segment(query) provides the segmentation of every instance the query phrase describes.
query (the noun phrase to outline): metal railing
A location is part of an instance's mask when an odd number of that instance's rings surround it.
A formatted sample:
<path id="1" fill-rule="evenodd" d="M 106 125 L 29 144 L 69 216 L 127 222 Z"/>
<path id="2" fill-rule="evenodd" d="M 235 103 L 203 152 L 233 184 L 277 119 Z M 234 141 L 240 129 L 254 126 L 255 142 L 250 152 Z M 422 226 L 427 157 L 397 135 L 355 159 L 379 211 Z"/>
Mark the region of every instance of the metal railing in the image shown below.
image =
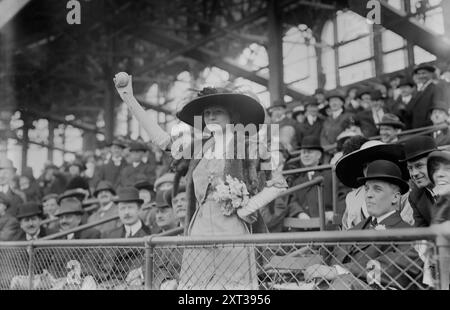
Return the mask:
<path id="1" fill-rule="evenodd" d="M 428 228 L 378 230 L 288 233 L 227 236 L 179 236 L 175 237 L 153 236 L 138 239 L 96 240 L 39 240 L 31 242 L 0 242 L 0 288 L 5 289 L 250 289 L 404 289 L 449 289 L 450 279 L 450 222 Z M 336 274 L 334 265 L 339 265 L 346 273 Z"/>

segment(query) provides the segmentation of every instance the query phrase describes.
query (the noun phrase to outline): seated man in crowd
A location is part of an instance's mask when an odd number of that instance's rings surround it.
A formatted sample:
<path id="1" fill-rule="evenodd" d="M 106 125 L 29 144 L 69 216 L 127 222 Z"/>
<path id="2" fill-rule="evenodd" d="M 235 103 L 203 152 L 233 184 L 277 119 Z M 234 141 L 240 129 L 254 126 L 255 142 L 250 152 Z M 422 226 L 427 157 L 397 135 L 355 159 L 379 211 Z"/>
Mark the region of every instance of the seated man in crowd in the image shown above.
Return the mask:
<path id="1" fill-rule="evenodd" d="M 180 226 L 183 227 L 185 223 L 185 219 L 187 210 L 187 206 L 186 187 L 181 185 L 178 189 L 178 193 L 172 199 L 172 192 L 170 192 L 170 198 L 172 207 Z"/>
<path id="2" fill-rule="evenodd" d="M 324 265 L 312 265 L 305 270 L 304 274 L 307 281 L 314 279 L 323 279 L 328 281 L 330 289 L 379 289 L 390 288 L 413 289 L 417 283 L 421 283 L 422 271 L 422 263 L 417 253 L 406 245 L 391 246 L 391 244 L 381 245 L 372 244 L 365 246 L 339 246 L 334 249 L 331 256 L 330 266 Z M 401 196 L 410 190 L 407 182 L 403 180 L 400 168 L 392 162 L 384 160 L 376 160 L 368 165 L 366 176 L 357 180 L 358 183 L 365 186 L 365 195 L 366 203 L 370 216 L 351 230 L 380 230 L 412 227 L 403 221 L 397 209 Z"/>
<path id="3" fill-rule="evenodd" d="M 161 232 L 169 231 L 179 226 L 179 220 L 175 217 L 175 213 L 172 207 L 171 202 L 171 190 L 166 191 L 158 191 L 156 198 L 156 222 L 157 226 L 161 229 Z"/>
<path id="4" fill-rule="evenodd" d="M 139 190 L 139 198 L 143 200 L 143 202 L 140 213 L 140 218 L 146 226 L 150 228 L 152 234 L 157 233 L 160 231 L 156 224 L 155 215 L 156 211 L 154 201 L 153 203 L 154 194 L 153 190 L 155 186 L 148 181 L 144 179 L 144 180 L 139 181 L 133 186 Z"/>
<path id="5" fill-rule="evenodd" d="M 11 160 L 3 157 L 0 157 L 0 191 L 5 195 L 9 202 L 9 206 L 6 212 L 13 216 L 16 216 L 18 211 L 19 206 L 25 201 L 25 196 L 21 192 L 14 189 L 11 186 L 16 173 L 16 169 L 13 164 Z"/>
<path id="6" fill-rule="evenodd" d="M 413 184 L 408 199 L 413 212 L 414 222 L 414 226 L 419 227 L 429 227 L 437 211 L 437 209 L 433 196 L 432 188 L 433 186 L 428 175 L 427 168 L 427 159 L 429 154 L 438 149 L 433 138 L 426 136 L 417 136 L 405 141 L 404 146 L 405 158 L 411 179 Z"/>
<path id="7" fill-rule="evenodd" d="M 46 220 L 50 220 L 52 221 L 47 224 L 43 226 L 45 227 L 54 230 L 59 230 L 59 224 L 58 219 L 55 215 L 59 208 L 58 202 L 57 201 L 58 195 L 56 194 L 48 194 L 42 198 L 42 200 L 43 212 Z"/>
<path id="8" fill-rule="evenodd" d="M 25 241 L 36 240 L 43 237 L 56 233 L 56 231 L 48 230 L 41 226 L 43 215 L 40 205 L 36 203 L 30 202 L 31 203 L 26 203 L 19 206 L 19 211 L 17 217 L 20 223 L 20 227 L 22 231 L 22 233 L 19 239 L 21 241 Z"/>
<path id="9" fill-rule="evenodd" d="M 13 241 L 18 239 L 21 233 L 19 223 L 16 218 L 7 213 L 7 210 L 10 204 L 10 203 L 5 194 L 0 193 L 0 241 Z"/>
<path id="10" fill-rule="evenodd" d="M 319 217 L 318 196 L 318 191 L 317 187 L 310 187 L 295 192 L 289 205 L 289 217 L 296 217 L 305 220 Z M 309 171 L 311 172 L 304 173 L 297 177 L 292 186 L 294 186 L 311 181 L 316 177 L 320 176 L 324 176 L 324 192 L 323 194 L 327 220 L 332 222 L 333 218 L 332 205 L 332 194 L 331 175 L 330 171 Z M 318 138 L 312 136 L 303 138 L 301 149 L 301 159 L 302 167 L 307 168 L 315 167 L 319 165 L 323 154 L 323 149 Z"/>
<path id="11" fill-rule="evenodd" d="M 68 198 L 63 200 L 59 209 L 56 215 L 59 219 L 60 232 L 63 232 L 71 230 L 81 225 L 82 217 L 84 213 L 81 202 L 74 198 Z M 60 239 L 72 240 L 73 239 L 100 239 L 101 234 L 100 231 L 94 228 L 87 229 L 68 234 Z"/>
<path id="12" fill-rule="evenodd" d="M 356 181 L 358 177 L 364 176 L 367 170 L 367 165 L 371 162 L 379 159 L 388 160 L 396 163 L 400 160 L 404 159 L 403 149 L 401 145 L 393 144 L 385 144 L 379 141 L 374 140 L 365 142 L 359 149 L 348 154 L 339 161 L 336 166 L 336 174 L 343 185 L 354 189 L 346 195 L 345 202 L 345 210 L 342 217 L 342 226 L 345 231 L 357 225 L 369 217 L 365 199 L 365 190 L 364 186 L 360 186 Z M 401 199 L 398 208 L 404 221 L 410 224 L 414 223 L 411 208 L 408 203 L 408 194 L 404 194 Z M 404 178 L 408 177 L 406 166 L 403 162 L 401 165 Z"/>
<path id="13" fill-rule="evenodd" d="M 384 114 L 384 115 L 380 123 L 376 124 L 379 128 L 380 138 L 382 142 L 387 144 L 392 143 L 398 143 L 398 136 L 402 131 L 405 127 L 405 126 L 396 115 L 392 114 Z"/>
<path id="14" fill-rule="evenodd" d="M 93 214 L 88 217 L 87 223 L 92 223 L 108 218 L 115 216 L 118 216 L 118 207 L 113 200 L 116 193 L 111 183 L 107 181 L 99 181 L 98 185 L 93 194 L 98 200 L 100 206 Z M 96 226 L 96 229 L 100 231 L 101 235 L 113 229 L 120 226 L 120 220 L 118 219 L 113 221 L 107 222 Z"/>
<path id="15" fill-rule="evenodd" d="M 431 113 L 430 118 L 434 126 L 442 125 L 446 125 L 447 128 L 442 129 L 433 133 L 433 137 L 435 141 L 437 146 L 445 146 L 450 144 L 450 133 L 448 127 L 450 119 L 449 118 L 449 108 L 446 103 L 442 101 L 438 101 L 431 106 L 430 111 Z"/>

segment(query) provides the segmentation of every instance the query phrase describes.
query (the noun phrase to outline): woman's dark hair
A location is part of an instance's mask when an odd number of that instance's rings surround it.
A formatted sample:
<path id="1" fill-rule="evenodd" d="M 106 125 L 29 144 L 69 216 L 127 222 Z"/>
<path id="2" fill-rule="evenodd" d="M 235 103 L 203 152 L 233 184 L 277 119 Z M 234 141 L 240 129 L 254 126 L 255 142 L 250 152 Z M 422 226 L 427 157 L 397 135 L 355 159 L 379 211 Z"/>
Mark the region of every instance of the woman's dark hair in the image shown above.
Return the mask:
<path id="1" fill-rule="evenodd" d="M 432 183 L 434 184 L 433 175 L 440 165 L 446 165 L 450 164 L 450 161 L 447 160 L 443 158 L 433 158 L 433 160 L 430 160 L 428 163 L 428 176 Z"/>
<path id="2" fill-rule="evenodd" d="M 347 154 L 351 153 L 360 149 L 362 145 L 369 141 L 368 139 L 362 136 L 355 136 L 350 138 L 346 141 L 345 142 L 342 147 L 343 156 L 347 155 Z"/>
<path id="3" fill-rule="evenodd" d="M 234 93 L 233 89 L 227 88 L 222 88 L 206 87 L 197 93 L 197 97 L 201 97 L 211 95 L 225 93 Z M 219 106 L 225 109 L 230 115 L 230 117 L 231 123 L 238 124 L 240 121 L 240 117 L 239 112 L 235 111 L 225 104 L 218 101 L 215 105 Z"/>

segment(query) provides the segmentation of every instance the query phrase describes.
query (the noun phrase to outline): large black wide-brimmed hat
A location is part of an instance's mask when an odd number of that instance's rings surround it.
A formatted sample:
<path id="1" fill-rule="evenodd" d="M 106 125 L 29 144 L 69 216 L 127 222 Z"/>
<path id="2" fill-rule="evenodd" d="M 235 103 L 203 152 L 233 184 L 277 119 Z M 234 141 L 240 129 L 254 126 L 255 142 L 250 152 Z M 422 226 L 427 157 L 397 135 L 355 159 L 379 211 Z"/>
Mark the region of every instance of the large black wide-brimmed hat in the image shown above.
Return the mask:
<path id="1" fill-rule="evenodd" d="M 127 187 L 120 189 L 118 192 L 118 198 L 114 200 L 114 201 L 118 203 L 121 202 L 136 202 L 142 205 L 143 201 L 143 200 L 139 198 L 139 190 L 134 187 Z"/>
<path id="2" fill-rule="evenodd" d="M 18 214 L 17 214 L 16 218 L 20 220 L 20 219 L 28 217 L 36 216 L 42 217 L 43 214 L 42 209 L 40 204 L 33 202 L 28 202 L 19 206 Z"/>
<path id="3" fill-rule="evenodd" d="M 265 116 L 265 110 L 256 97 L 247 92 L 248 93 L 240 92 L 235 90 L 220 88 L 206 88 L 198 94 L 198 96 L 189 102 L 177 113 L 177 117 L 182 121 L 193 127 L 194 127 L 194 116 L 203 116 L 203 111 L 208 107 L 214 105 L 221 105 L 229 111 L 238 113 L 239 117 L 239 123 L 245 126 L 249 124 L 254 124 L 257 126 L 264 124 Z"/>
<path id="4" fill-rule="evenodd" d="M 409 139 L 404 142 L 403 143 L 405 155 L 404 161 L 413 161 L 418 160 L 421 158 L 426 157 L 432 152 L 437 150 L 437 146 L 435 141 L 432 137 L 428 136 L 417 136 Z"/>
<path id="5" fill-rule="evenodd" d="M 387 144 L 375 140 L 369 141 L 363 144 L 360 149 L 349 154 L 341 158 L 336 165 L 336 174 L 339 180 L 345 185 L 352 188 L 358 188 L 360 185 L 358 178 L 364 177 L 363 170 L 365 165 L 377 160 L 388 160 L 396 163 L 400 160 L 404 158 L 404 154 L 403 147 L 398 144 Z M 409 173 L 405 162 L 399 163 L 402 174 L 402 178 L 409 179 Z"/>
<path id="6" fill-rule="evenodd" d="M 403 195 L 409 191 L 409 186 L 407 182 L 403 180 L 401 170 L 399 166 L 394 163 L 390 161 L 384 160 L 376 160 L 369 164 L 367 170 L 367 176 L 358 178 L 357 181 L 360 186 L 371 180 L 379 180 L 394 184 L 400 187 L 400 193 Z"/>
<path id="7" fill-rule="evenodd" d="M 427 164 L 427 170 L 429 178 L 434 185 L 433 175 L 435 171 L 436 167 L 436 164 L 439 163 L 450 164 L 450 152 L 444 151 L 435 151 L 431 153 L 430 153 L 428 157 Z"/>

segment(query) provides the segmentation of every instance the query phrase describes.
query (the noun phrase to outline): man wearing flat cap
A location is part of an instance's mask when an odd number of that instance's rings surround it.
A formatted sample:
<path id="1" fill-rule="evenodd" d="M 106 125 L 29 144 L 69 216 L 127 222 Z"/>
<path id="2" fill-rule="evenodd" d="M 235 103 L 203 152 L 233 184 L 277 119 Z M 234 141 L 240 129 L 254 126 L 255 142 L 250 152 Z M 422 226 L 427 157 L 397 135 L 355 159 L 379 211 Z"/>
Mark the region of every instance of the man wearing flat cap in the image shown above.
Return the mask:
<path id="1" fill-rule="evenodd" d="M 130 145 L 129 152 L 130 150 L 130 163 L 122 169 L 119 175 L 117 183 L 115 187 L 118 191 L 119 189 L 127 187 L 131 187 L 137 182 L 142 179 L 146 179 L 150 182 L 155 182 L 155 171 L 149 163 L 144 163 L 143 159 L 145 155 L 149 148 L 143 143 L 134 141 Z"/>
<path id="2" fill-rule="evenodd" d="M 303 220 L 313 218 L 319 218 L 318 195 L 318 191 L 317 187 L 310 187 L 295 192 L 293 195 L 288 207 L 289 211 L 289 217 L 296 217 Z M 309 168 L 319 166 L 323 155 L 323 149 L 318 138 L 311 136 L 309 137 L 305 137 L 302 141 L 300 159 L 301 159 L 302 167 Z M 324 189 L 323 187 L 324 207 L 329 219 L 332 220 L 332 203 L 331 199 L 332 195 L 331 188 L 331 175 L 330 171 L 312 171 L 299 175 L 294 181 L 292 186 L 294 186 L 308 182 L 319 176 L 324 177 Z"/>
<path id="3" fill-rule="evenodd" d="M 115 190 L 110 182 L 106 181 L 100 181 L 97 186 L 93 194 L 98 201 L 99 207 L 94 213 L 89 216 L 87 223 L 93 223 L 111 217 L 118 216 L 118 206 L 114 201 L 114 197 L 116 194 Z M 110 231 L 115 228 L 119 227 L 121 223 L 119 219 L 111 221 L 96 226 L 97 231 L 98 230 L 103 234 Z"/>
<path id="4" fill-rule="evenodd" d="M 397 143 L 399 139 L 398 140 L 398 136 L 406 126 L 400 121 L 399 117 L 393 114 L 387 113 L 383 117 L 380 123 L 376 124 L 379 129 L 379 132 L 382 142 L 387 144 L 392 143 Z"/>
<path id="5" fill-rule="evenodd" d="M 426 64 L 421 64 L 415 68 L 414 73 L 415 80 L 417 81 L 417 92 L 406 107 L 406 122 L 407 128 L 418 128 L 432 125 L 429 116 L 429 109 L 431 105 L 435 104 L 438 100 L 442 100 L 443 90 L 438 87 L 434 81 L 434 77 L 436 69 L 434 66 Z"/>
<path id="6" fill-rule="evenodd" d="M 113 186 L 117 184 L 119 176 L 121 171 L 127 164 L 126 160 L 123 157 L 123 151 L 126 147 L 125 143 L 119 139 L 114 139 L 110 146 L 110 158 L 102 165 L 96 168 L 94 175 L 93 182 L 93 186 L 97 187 L 100 181 L 106 181 L 110 182 Z"/>
<path id="7" fill-rule="evenodd" d="M 418 136 L 408 139 L 403 143 L 405 155 L 405 159 L 413 185 L 408 199 L 412 208 L 414 217 L 414 226 L 419 227 L 427 227 L 431 225 L 432 214 L 434 214 L 436 209 L 434 198 L 433 188 L 427 168 L 428 155 L 438 149 L 435 142 L 430 136 Z"/>
<path id="8" fill-rule="evenodd" d="M 332 255 L 324 253 L 324 260 L 329 261 L 328 265 L 314 265 L 307 268 L 304 273 L 306 281 L 313 279 L 321 279 L 326 281 L 330 289 L 346 290 L 351 289 L 384 289 L 388 288 L 401 289 L 415 289 L 417 284 L 422 282 L 422 268 L 423 264 L 416 252 L 411 250 L 409 245 L 378 245 L 372 244 L 365 246 L 340 245 L 333 250 Z M 404 228 L 412 227 L 403 221 L 397 209 L 402 195 L 408 192 L 409 186 L 407 182 L 403 180 L 400 168 L 394 162 L 383 160 L 376 160 L 368 165 L 366 175 L 355 180 L 359 184 L 365 186 L 365 199 L 370 216 L 351 230 L 382 230 Z"/>

